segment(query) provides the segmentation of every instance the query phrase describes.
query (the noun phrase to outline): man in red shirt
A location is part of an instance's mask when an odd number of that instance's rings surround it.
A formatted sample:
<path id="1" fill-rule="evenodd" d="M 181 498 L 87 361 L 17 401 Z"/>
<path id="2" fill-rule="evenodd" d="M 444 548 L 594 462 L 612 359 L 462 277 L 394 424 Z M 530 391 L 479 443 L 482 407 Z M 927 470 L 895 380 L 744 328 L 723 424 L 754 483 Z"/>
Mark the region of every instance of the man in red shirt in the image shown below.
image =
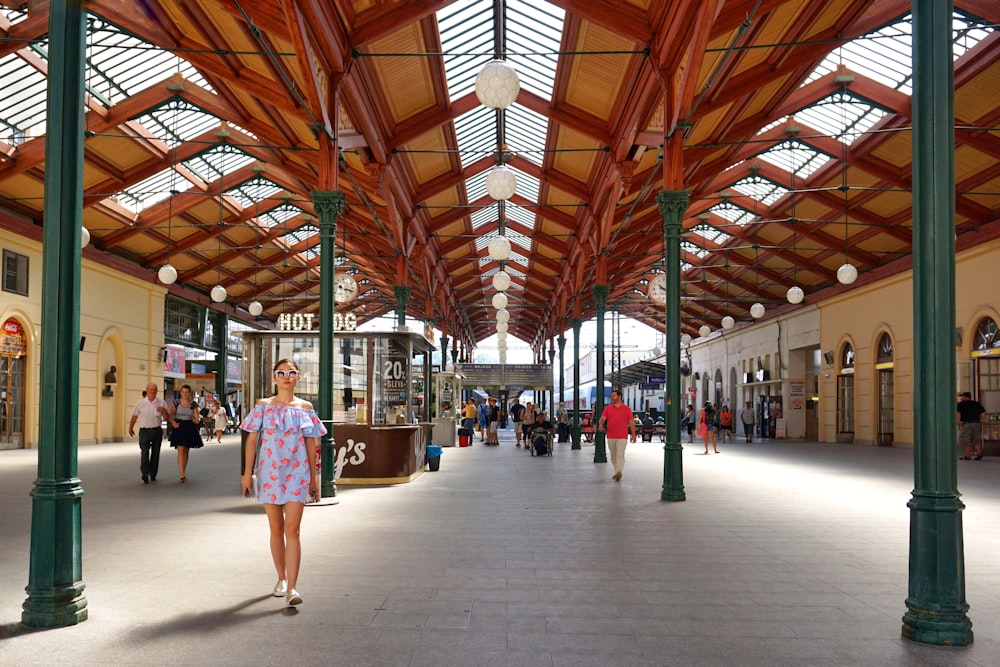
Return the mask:
<path id="1" fill-rule="evenodd" d="M 611 391 L 611 404 L 605 407 L 598 424 L 598 429 L 606 431 L 606 441 L 609 447 L 615 472 L 612 479 L 618 482 L 621 478 L 624 465 L 625 450 L 628 442 L 629 432 L 631 436 L 631 442 L 636 442 L 636 430 L 632 410 L 622 402 L 620 391 L 616 389 Z"/>

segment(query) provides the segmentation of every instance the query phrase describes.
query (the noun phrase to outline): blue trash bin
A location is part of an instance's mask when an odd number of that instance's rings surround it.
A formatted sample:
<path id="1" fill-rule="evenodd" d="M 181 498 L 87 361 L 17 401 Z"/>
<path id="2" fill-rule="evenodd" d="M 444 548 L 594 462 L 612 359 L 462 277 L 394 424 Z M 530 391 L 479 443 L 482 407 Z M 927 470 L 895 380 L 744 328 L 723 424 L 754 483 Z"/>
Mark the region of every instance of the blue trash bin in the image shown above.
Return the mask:
<path id="1" fill-rule="evenodd" d="M 441 446 L 429 445 L 426 451 L 428 468 L 429 471 L 438 471 L 440 466 L 440 459 L 443 449 Z"/>

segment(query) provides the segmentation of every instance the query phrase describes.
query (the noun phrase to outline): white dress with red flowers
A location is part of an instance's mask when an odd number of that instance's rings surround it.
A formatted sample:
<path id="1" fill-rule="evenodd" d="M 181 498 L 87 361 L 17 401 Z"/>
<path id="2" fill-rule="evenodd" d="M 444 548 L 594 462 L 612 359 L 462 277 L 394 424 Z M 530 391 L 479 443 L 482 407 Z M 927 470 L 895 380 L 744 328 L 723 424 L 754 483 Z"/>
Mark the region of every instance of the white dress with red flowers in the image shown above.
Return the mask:
<path id="1" fill-rule="evenodd" d="M 257 404 L 241 423 L 240 428 L 249 432 L 259 432 L 257 464 L 257 495 L 261 503 L 283 505 L 288 502 L 307 502 L 310 474 L 305 438 L 313 438 L 325 435 L 327 431 L 314 411 L 285 405 Z"/>

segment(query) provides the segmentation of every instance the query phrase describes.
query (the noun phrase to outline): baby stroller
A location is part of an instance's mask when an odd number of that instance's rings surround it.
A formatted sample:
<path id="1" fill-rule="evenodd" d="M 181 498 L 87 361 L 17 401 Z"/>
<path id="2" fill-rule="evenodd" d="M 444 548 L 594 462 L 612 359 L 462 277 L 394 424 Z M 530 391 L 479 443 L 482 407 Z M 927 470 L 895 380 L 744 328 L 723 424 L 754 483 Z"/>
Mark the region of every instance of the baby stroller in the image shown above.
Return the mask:
<path id="1" fill-rule="evenodd" d="M 537 426 L 530 431 L 530 440 L 531 446 L 530 448 L 531 456 L 552 456 L 553 452 L 553 434 L 551 429 Z"/>

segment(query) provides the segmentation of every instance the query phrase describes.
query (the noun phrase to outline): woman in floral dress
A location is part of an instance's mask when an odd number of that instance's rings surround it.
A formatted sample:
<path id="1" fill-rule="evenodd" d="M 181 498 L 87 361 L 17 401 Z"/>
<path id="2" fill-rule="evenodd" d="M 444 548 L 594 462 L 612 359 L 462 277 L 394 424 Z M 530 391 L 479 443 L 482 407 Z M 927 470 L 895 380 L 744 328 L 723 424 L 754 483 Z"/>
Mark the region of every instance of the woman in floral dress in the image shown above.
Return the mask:
<path id="1" fill-rule="evenodd" d="M 244 494 L 255 493 L 264 505 L 270 528 L 270 547 L 278 579 L 273 592 L 274 597 L 284 597 L 288 606 L 301 604 L 302 596 L 296 589 L 301 557 L 301 547 L 299 531 L 304 506 L 310 495 L 319 496 L 318 480 L 315 473 L 317 461 L 318 438 L 327 432 L 315 413 L 310 402 L 295 397 L 294 389 L 300 377 L 299 369 L 293 361 L 284 358 L 274 366 L 273 377 L 278 391 L 274 396 L 259 400 L 240 426 L 248 433 L 245 445 L 245 468 L 241 483 Z"/>

